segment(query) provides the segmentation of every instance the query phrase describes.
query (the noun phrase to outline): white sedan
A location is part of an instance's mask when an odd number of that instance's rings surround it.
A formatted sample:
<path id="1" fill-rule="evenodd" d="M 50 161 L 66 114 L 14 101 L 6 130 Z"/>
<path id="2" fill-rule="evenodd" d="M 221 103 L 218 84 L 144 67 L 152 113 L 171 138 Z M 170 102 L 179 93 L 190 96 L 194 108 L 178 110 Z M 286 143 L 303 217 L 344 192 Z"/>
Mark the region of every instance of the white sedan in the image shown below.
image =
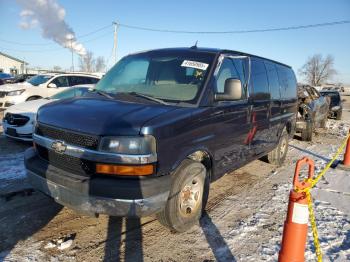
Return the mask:
<path id="1" fill-rule="evenodd" d="M 36 115 L 38 110 L 41 106 L 56 100 L 63 99 L 71 98 L 81 96 L 88 92 L 89 88 L 93 88 L 95 85 L 84 85 L 70 88 L 60 92 L 48 98 L 35 100 L 22 103 L 9 107 L 4 113 L 3 124 L 4 134 L 8 137 L 19 140 L 26 141 L 32 141 L 32 135 L 34 130 Z"/>
<path id="2" fill-rule="evenodd" d="M 86 74 L 76 73 L 65 73 L 61 74 L 53 73 L 48 73 L 44 74 L 40 74 L 33 77 L 22 83 L 0 85 L 0 108 L 7 108 L 13 105 L 21 103 L 27 101 L 39 99 L 52 96 L 60 92 L 61 91 L 73 86 L 91 84 L 96 84 L 100 80 L 100 76 Z"/>

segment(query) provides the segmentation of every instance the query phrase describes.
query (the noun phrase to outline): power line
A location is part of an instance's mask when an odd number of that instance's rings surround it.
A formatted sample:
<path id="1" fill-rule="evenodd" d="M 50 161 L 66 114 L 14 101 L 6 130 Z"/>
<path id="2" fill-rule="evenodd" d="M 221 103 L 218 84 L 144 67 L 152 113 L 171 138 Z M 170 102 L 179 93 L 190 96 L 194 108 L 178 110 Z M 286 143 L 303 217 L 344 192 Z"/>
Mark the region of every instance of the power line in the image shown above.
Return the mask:
<path id="1" fill-rule="evenodd" d="M 62 47 L 50 49 L 44 49 L 26 50 L 21 50 L 10 48 L 0 47 L 0 49 L 4 49 L 4 50 L 17 52 L 30 53 L 47 52 L 52 52 L 61 51 L 62 49 L 66 49 L 66 48 L 70 49 L 69 45 L 68 47 Z M 97 37 L 87 40 L 83 42 L 81 41 L 82 44 L 84 44 L 95 41 L 99 39 L 103 38 L 108 35 L 110 36 L 112 33 L 112 31 L 105 33 Z"/>
<path id="2" fill-rule="evenodd" d="M 112 28 L 112 24 L 111 24 L 104 26 L 91 32 L 84 34 L 76 36 L 76 38 L 83 38 L 90 35 L 94 34 L 98 32 L 103 31 L 108 28 Z"/>
<path id="3" fill-rule="evenodd" d="M 0 39 L 0 41 L 5 43 L 17 45 L 28 46 L 46 46 L 53 45 L 56 43 L 26 43 L 13 41 L 5 39 Z M 86 37 L 102 31 L 103 31 L 108 28 L 112 28 L 112 24 L 108 25 L 106 25 L 102 27 L 88 33 L 76 36 L 77 39 L 85 38 Z"/>
<path id="4" fill-rule="evenodd" d="M 267 32 L 280 31 L 284 31 L 304 29 L 310 28 L 330 26 L 340 25 L 345 24 L 349 24 L 350 20 L 345 20 L 341 21 L 338 21 L 321 23 L 313 24 L 301 25 L 285 27 L 272 28 L 252 29 L 237 30 L 227 31 L 195 31 L 177 30 L 163 29 L 144 27 L 126 24 L 120 23 L 116 23 L 121 27 L 138 30 L 167 33 L 188 34 L 233 34 L 256 33 Z"/>

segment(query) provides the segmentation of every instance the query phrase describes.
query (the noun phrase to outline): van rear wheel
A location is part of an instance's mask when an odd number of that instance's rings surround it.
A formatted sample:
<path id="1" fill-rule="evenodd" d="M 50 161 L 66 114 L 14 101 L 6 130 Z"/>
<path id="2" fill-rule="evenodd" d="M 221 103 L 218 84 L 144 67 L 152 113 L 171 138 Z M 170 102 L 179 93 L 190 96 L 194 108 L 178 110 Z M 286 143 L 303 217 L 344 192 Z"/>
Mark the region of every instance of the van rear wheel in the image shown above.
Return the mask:
<path id="1" fill-rule="evenodd" d="M 202 211 L 206 203 L 206 198 L 208 187 L 205 186 L 207 173 L 204 165 L 198 162 L 186 158 L 172 175 L 173 177 L 173 181 L 168 200 L 165 207 L 157 216 L 158 221 L 163 225 L 176 232 L 183 232 L 189 229 L 198 222 L 202 214 Z"/>
<path id="2" fill-rule="evenodd" d="M 275 165 L 280 166 L 284 163 L 288 151 L 288 147 L 289 137 L 288 133 L 286 129 L 284 129 L 280 137 L 279 142 L 276 148 L 267 155 L 268 161 L 270 163 Z"/>

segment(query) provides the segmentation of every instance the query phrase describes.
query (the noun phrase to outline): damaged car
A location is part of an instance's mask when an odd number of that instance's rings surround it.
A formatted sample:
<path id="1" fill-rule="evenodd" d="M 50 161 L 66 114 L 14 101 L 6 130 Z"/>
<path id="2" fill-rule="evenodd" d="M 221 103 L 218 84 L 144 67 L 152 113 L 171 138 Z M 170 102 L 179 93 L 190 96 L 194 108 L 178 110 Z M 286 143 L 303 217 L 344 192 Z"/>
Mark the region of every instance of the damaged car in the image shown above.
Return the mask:
<path id="1" fill-rule="evenodd" d="M 328 112 L 329 104 L 326 98 L 321 95 L 315 88 L 309 85 L 298 85 L 298 109 L 296 125 L 296 132 L 301 134 L 301 141 L 312 141 L 313 131 L 314 133 L 315 128 L 324 128 L 328 117 Z"/>
<path id="2" fill-rule="evenodd" d="M 328 117 L 330 118 L 334 118 L 337 120 L 341 120 L 342 116 L 342 112 L 343 108 L 340 93 L 337 91 L 321 91 L 320 94 L 325 97 L 329 99 L 329 106 Z"/>

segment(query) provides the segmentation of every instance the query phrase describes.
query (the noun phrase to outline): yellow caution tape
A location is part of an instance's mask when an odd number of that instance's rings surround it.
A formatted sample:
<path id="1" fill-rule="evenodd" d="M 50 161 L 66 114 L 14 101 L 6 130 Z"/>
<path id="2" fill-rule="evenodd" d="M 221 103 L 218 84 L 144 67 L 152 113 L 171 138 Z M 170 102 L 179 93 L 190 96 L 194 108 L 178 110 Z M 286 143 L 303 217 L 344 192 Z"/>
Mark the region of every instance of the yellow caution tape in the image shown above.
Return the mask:
<path id="1" fill-rule="evenodd" d="M 301 190 L 297 188 L 294 190 L 297 192 L 305 192 L 307 197 L 308 203 L 308 207 L 310 219 L 313 235 L 314 244 L 316 253 L 317 259 L 318 262 L 322 262 L 322 252 L 320 247 L 317 228 L 315 216 L 312 203 L 312 199 L 310 191 L 318 182 L 325 174 L 344 149 L 350 136 L 350 132 L 341 145 L 338 149 L 336 153 L 329 163 L 326 166 L 317 176 L 315 179 L 305 179 L 304 183 L 305 182 L 307 182 L 311 184 L 310 186 L 306 188 Z"/>
<path id="2" fill-rule="evenodd" d="M 312 200 L 311 195 L 309 190 L 305 192 L 307 193 L 306 194 L 308 202 L 308 207 L 310 219 L 310 221 L 312 229 L 314 243 L 316 254 L 317 260 L 318 262 L 322 262 L 322 252 L 321 250 L 319 241 L 317 228 L 316 221 L 313 209 Z"/>

